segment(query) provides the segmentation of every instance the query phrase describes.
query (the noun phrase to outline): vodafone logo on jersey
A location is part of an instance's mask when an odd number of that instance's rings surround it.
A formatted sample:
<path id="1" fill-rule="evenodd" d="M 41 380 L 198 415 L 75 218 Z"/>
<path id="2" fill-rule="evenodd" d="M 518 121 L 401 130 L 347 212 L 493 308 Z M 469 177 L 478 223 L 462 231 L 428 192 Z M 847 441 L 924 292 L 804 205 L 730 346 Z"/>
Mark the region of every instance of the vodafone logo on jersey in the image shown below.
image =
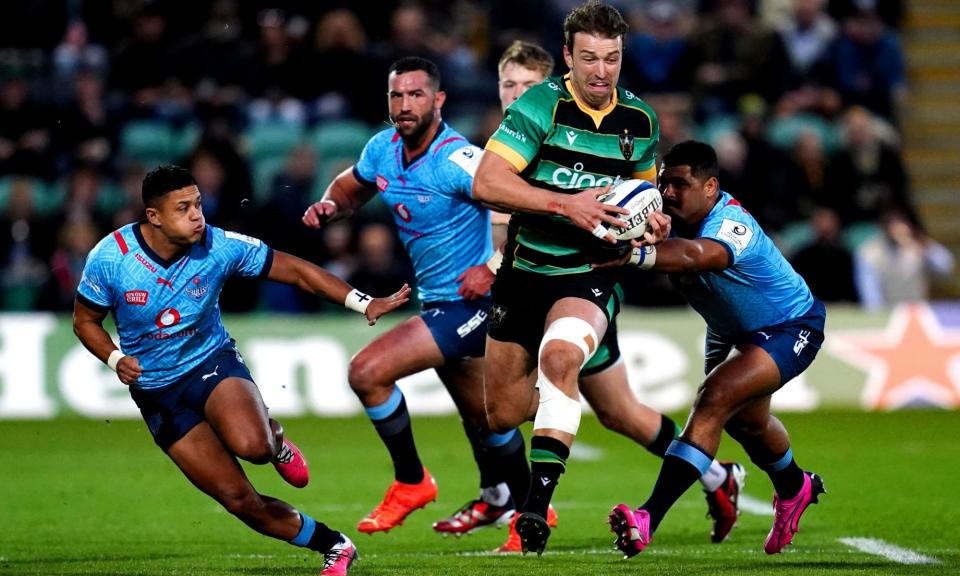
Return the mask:
<path id="1" fill-rule="evenodd" d="M 394 211 L 403 221 L 408 223 L 412 220 L 412 216 L 409 210 L 405 205 L 401 203 L 394 204 Z"/>
<path id="2" fill-rule="evenodd" d="M 159 312 L 155 320 L 155 323 L 157 327 L 162 329 L 171 327 L 179 324 L 181 317 L 179 311 L 174 308 L 165 308 Z"/>

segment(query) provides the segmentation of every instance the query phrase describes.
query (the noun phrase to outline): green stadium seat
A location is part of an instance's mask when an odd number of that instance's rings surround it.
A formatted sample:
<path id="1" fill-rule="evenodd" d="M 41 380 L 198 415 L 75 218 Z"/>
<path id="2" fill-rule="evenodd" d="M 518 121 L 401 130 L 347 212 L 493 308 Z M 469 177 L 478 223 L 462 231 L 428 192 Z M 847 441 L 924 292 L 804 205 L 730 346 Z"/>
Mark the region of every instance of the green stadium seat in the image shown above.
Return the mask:
<path id="1" fill-rule="evenodd" d="M 851 252 L 855 252 L 861 244 L 875 235 L 880 233 L 880 228 L 876 223 L 868 222 L 857 223 L 852 224 L 845 229 L 842 234 L 842 242 Z"/>
<path id="2" fill-rule="evenodd" d="M 303 130 L 299 127 L 277 122 L 266 122 L 253 125 L 246 133 L 246 139 L 250 160 L 254 163 L 267 160 L 285 159 L 289 154 L 303 140 Z"/>
<path id="3" fill-rule="evenodd" d="M 139 162 L 149 167 L 173 162 L 177 159 L 176 138 L 176 133 L 173 128 L 162 122 L 146 120 L 130 121 L 122 129 L 120 139 L 121 155 Z"/>
<path id="4" fill-rule="evenodd" d="M 367 124 L 357 121 L 335 121 L 321 123 L 313 132 L 309 139 L 310 143 L 314 148 L 322 160 L 331 160 L 349 158 L 355 161 L 359 156 L 363 148 L 373 133 Z"/>

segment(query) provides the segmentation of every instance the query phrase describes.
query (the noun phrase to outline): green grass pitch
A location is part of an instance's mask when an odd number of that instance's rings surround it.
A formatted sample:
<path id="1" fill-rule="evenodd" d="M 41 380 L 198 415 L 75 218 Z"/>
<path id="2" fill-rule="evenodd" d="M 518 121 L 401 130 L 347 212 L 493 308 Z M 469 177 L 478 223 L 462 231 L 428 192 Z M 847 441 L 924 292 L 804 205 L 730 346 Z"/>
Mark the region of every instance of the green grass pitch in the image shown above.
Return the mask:
<path id="1" fill-rule="evenodd" d="M 422 458 L 440 483 L 439 501 L 410 516 L 405 525 L 388 534 L 360 535 L 354 529 L 357 520 L 377 503 L 392 477 L 388 456 L 366 419 L 284 419 L 287 432 L 303 449 L 312 467 L 311 485 L 300 491 L 284 484 L 271 467 L 246 466 L 259 491 L 287 500 L 337 529 L 345 530 L 357 543 L 361 556 L 351 575 L 483 575 L 633 574 L 734 575 L 960 574 L 960 415 L 941 411 L 908 411 L 895 413 L 822 412 L 784 416 L 799 464 L 823 475 L 828 493 L 807 512 L 793 546 L 780 556 L 766 557 L 761 547 L 772 518 L 745 511 L 727 543 L 711 545 L 703 495 L 695 486 L 676 504 L 645 553 L 625 562 L 615 550 L 604 519 L 611 506 L 621 501 L 636 505 L 646 498 L 659 470 L 659 461 L 625 439 L 603 430 L 593 417 L 585 417 L 579 440 L 599 450 L 597 460 L 571 460 L 553 499 L 561 519 L 542 557 L 500 557 L 487 553 L 505 540 L 506 530 L 487 530 L 459 539 L 438 537 L 429 525 L 476 495 L 476 472 L 461 427 L 454 418 L 413 418 Z M 192 487 L 154 445 L 141 422 L 63 419 L 44 422 L 0 421 L 0 574 L 193 575 L 306 575 L 319 573 L 319 556 L 253 533 Z M 907 565 L 853 549 L 839 539 L 868 538 L 914 551 L 940 563 L 932 565 Z M 768 478 L 750 463 L 745 494 L 768 504 L 772 492 Z M 726 437 L 721 448 L 721 458 L 745 460 L 741 449 Z"/>

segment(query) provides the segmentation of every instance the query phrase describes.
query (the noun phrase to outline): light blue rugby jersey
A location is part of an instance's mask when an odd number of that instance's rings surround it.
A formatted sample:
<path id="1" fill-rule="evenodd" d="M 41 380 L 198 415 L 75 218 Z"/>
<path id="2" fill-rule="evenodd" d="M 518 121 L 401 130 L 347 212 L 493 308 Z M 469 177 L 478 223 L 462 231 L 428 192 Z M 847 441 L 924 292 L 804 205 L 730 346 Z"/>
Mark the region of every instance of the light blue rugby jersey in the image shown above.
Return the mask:
<path id="1" fill-rule="evenodd" d="M 140 230 L 139 222 L 118 229 L 100 241 L 88 255 L 77 293 L 80 302 L 95 310 L 112 312 L 119 336 L 121 349 L 125 354 L 137 357 L 144 372 L 133 388 L 150 389 L 173 384 L 230 340 L 222 321 L 218 300 L 224 282 L 234 274 L 249 277 L 264 276 L 269 272 L 273 256 L 272 250 L 260 240 L 207 225 L 203 238 L 184 255 L 166 262 L 148 247 Z"/>
<path id="2" fill-rule="evenodd" d="M 396 130 L 391 128 L 378 133 L 366 145 L 353 171 L 358 181 L 376 188 L 393 215 L 401 239 L 412 261 L 417 280 L 420 300 L 426 302 L 459 300 L 457 278 L 467 268 L 486 262 L 492 255 L 489 211 L 472 198 L 473 176 L 483 151 L 472 145 L 459 133 L 442 123 L 433 141 L 425 152 L 408 164 L 404 162 L 402 140 Z"/>
<path id="3" fill-rule="evenodd" d="M 696 237 L 717 241 L 725 247 L 730 255 L 731 265 L 722 271 L 691 274 L 671 274 L 671 279 L 695 310 L 702 315 L 711 329 L 721 336 L 730 336 L 778 324 L 803 315 L 813 304 L 813 296 L 802 277 L 798 275 L 756 221 L 730 194 L 721 191 L 719 200 L 702 223 Z"/>

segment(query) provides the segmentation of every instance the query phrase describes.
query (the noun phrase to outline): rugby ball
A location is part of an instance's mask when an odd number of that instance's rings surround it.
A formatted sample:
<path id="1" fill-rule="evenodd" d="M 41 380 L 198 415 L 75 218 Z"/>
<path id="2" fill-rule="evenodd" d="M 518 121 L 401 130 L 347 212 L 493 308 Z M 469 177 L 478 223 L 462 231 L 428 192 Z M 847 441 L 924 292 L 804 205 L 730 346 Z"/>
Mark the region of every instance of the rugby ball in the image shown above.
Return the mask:
<path id="1" fill-rule="evenodd" d="M 613 186 L 607 194 L 598 198 L 604 204 L 613 205 L 627 209 L 630 213 L 619 216 L 625 223 L 624 227 L 608 226 L 608 230 L 617 240 L 626 241 L 641 237 L 647 229 L 647 220 L 650 214 L 662 209 L 663 203 L 661 194 L 655 185 L 645 180 L 639 179 L 627 179 Z"/>

